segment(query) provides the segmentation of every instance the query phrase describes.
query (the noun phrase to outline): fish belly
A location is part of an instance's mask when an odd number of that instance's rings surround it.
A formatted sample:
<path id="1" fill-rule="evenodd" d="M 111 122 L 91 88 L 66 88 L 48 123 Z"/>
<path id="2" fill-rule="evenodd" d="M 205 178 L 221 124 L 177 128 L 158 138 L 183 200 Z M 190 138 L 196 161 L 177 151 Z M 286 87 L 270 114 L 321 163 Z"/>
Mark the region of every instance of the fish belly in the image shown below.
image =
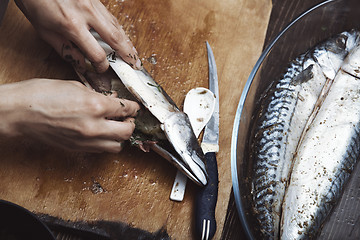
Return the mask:
<path id="1" fill-rule="evenodd" d="M 352 171 L 360 153 L 359 129 L 360 123 L 360 79 L 354 75 L 358 70 L 360 66 L 360 48 L 356 46 L 345 60 L 341 69 L 337 74 L 333 84 L 315 118 L 307 130 L 302 142 L 298 149 L 297 154 L 294 160 L 294 166 L 291 175 L 290 183 L 287 189 L 283 204 L 281 225 L 282 223 L 281 239 L 309 239 L 315 238 L 325 219 L 341 195 L 344 186 Z"/>

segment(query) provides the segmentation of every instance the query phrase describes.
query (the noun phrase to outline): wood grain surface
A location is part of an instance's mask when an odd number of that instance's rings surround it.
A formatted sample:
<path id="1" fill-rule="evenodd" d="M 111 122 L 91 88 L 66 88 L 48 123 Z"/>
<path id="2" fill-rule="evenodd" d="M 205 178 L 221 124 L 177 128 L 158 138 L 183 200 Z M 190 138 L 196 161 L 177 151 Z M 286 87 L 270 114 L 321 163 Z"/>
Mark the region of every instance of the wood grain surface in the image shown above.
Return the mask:
<path id="1" fill-rule="evenodd" d="M 30 139 L 0 139 L 1 166 L 0 171 L 0 198 L 17 203 L 34 212 L 41 213 L 72 221 L 90 221 L 103 220 L 121 222 L 151 232 L 164 228 L 173 239 L 191 239 L 193 235 L 193 206 L 196 189 L 195 184 L 189 184 L 184 201 L 180 203 L 169 201 L 169 195 L 176 171 L 174 167 L 154 153 L 145 154 L 136 149 L 127 147 L 119 154 L 92 154 L 68 152 L 50 147 Z M 220 151 L 218 155 L 219 181 L 219 196 L 216 213 L 219 228 L 214 239 L 220 239 L 230 195 L 231 189 L 230 156 L 230 142 L 233 122 L 237 105 L 242 89 L 253 66 L 261 52 L 271 8 L 271 0 L 241 0 L 215 1 L 187 0 L 181 1 L 159 0 L 148 1 L 142 0 L 103 0 L 104 4 L 122 24 L 135 45 L 146 68 L 180 107 L 187 91 L 198 86 L 207 87 L 207 65 L 205 41 L 209 41 L 213 49 L 218 68 L 220 95 Z M 11 0 L 0 29 L 0 83 L 4 84 L 34 78 L 77 79 L 72 68 L 59 58 L 51 48 L 40 39 L 32 27 Z"/>

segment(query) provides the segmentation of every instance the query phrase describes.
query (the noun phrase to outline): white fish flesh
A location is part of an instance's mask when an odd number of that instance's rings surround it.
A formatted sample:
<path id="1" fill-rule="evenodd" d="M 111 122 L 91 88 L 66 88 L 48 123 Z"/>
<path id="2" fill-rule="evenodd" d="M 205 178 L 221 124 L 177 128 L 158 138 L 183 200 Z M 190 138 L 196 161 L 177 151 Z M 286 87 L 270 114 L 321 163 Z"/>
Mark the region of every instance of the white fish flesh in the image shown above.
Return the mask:
<path id="1" fill-rule="evenodd" d="M 298 150 L 294 163 L 294 167 L 291 174 L 290 184 L 287 189 L 283 205 L 282 226 L 281 239 L 301 239 L 308 238 L 312 239 L 316 237 L 322 224 L 337 200 L 341 195 L 343 187 L 355 165 L 359 157 L 360 151 L 360 77 L 359 73 L 360 67 L 360 47 L 358 44 L 349 54 L 340 70 L 337 74 L 330 90 L 314 120 L 309 127 Z"/>
<path id="2" fill-rule="evenodd" d="M 305 131 L 316 115 L 344 59 L 357 42 L 359 33 L 353 31 L 342 33 L 317 46 L 293 61 L 282 78 L 271 86 L 261 100 L 259 113 L 255 122 L 255 133 L 251 145 L 252 151 L 251 155 L 254 165 L 252 189 L 254 212 L 258 222 L 257 229 L 263 239 L 279 239 L 281 226 L 280 221 L 282 213 L 282 206 L 285 193 L 290 177 L 294 163 L 293 159 Z"/>

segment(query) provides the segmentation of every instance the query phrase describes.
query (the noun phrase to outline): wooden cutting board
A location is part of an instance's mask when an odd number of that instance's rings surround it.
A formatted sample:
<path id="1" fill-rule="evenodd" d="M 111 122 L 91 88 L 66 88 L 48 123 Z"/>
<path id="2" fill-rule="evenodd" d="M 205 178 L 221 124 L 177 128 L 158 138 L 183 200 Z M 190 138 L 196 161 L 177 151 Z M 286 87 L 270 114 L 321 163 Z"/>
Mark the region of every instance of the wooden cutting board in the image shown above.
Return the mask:
<path id="1" fill-rule="evenodd" d="M 14 202 L 38 213 L 42 213 L 72 221 L 108 220 L 121 222 L 152 232 L 164 228 L 173 239 L 191 239 L 193 235 L 193 208 L 196 185 L 189 183 L 184 201 L 180 203 L 170 201 L 169 196 L 176 170 L 172 165 L 154 153 L 144 153 L 137 149 L 127 147 L 119 154 L 92 154 L 68 152 L 50 147 L 28 139 L 0 139 L 0 198 Z M 207 0 L 186 0 L 180 1 L 158 0 L 104 0 L 103 2 L 124 27 L 136 47 L 145 66 L 177 104 L 181 107 L 186 92 L 195 87 L 208 87 L 208 72 L 205 41 L 209 42 L 213 49 L 218 68 L 220 95 L 220 151 L 218 155 L 219 181 L 219 195 L 216 212 L 218 227 L 215 239 L 220 239 L 231 189 L 230 152 L 232 127 L 237 106 L 243 87 L 252 68 L 261 52 L 271 9 L 271 0 L 229 0 L 225 1 Z M 47 44 L 42 41 L 11 0 L 0 29 L 0 83 L 4 84 L 34 78 L 77 79 L 71 67 L 61 60 Z"/>

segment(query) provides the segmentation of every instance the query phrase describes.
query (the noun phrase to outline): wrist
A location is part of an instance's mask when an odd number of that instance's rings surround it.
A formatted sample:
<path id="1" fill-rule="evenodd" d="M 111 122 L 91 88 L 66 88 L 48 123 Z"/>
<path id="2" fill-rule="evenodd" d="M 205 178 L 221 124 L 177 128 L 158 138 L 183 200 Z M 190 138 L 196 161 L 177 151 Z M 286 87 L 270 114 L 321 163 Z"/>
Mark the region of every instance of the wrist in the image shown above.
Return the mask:
<path id="1" fill-rule="evenodd" d="M 9 137 L 20 135 L 20 133 L 17 126 L 21 119 L 25 117 L 22 116 L 23 111 L 23 107 L 19 104 L 19 100 L 16 96 L 16 90 L 18 83 L 14 83 L 12 84 L 6 84 L 0 85 L 0 114 L 1 118 L 0 123 L 0 135 L 11 136 Z"/>

